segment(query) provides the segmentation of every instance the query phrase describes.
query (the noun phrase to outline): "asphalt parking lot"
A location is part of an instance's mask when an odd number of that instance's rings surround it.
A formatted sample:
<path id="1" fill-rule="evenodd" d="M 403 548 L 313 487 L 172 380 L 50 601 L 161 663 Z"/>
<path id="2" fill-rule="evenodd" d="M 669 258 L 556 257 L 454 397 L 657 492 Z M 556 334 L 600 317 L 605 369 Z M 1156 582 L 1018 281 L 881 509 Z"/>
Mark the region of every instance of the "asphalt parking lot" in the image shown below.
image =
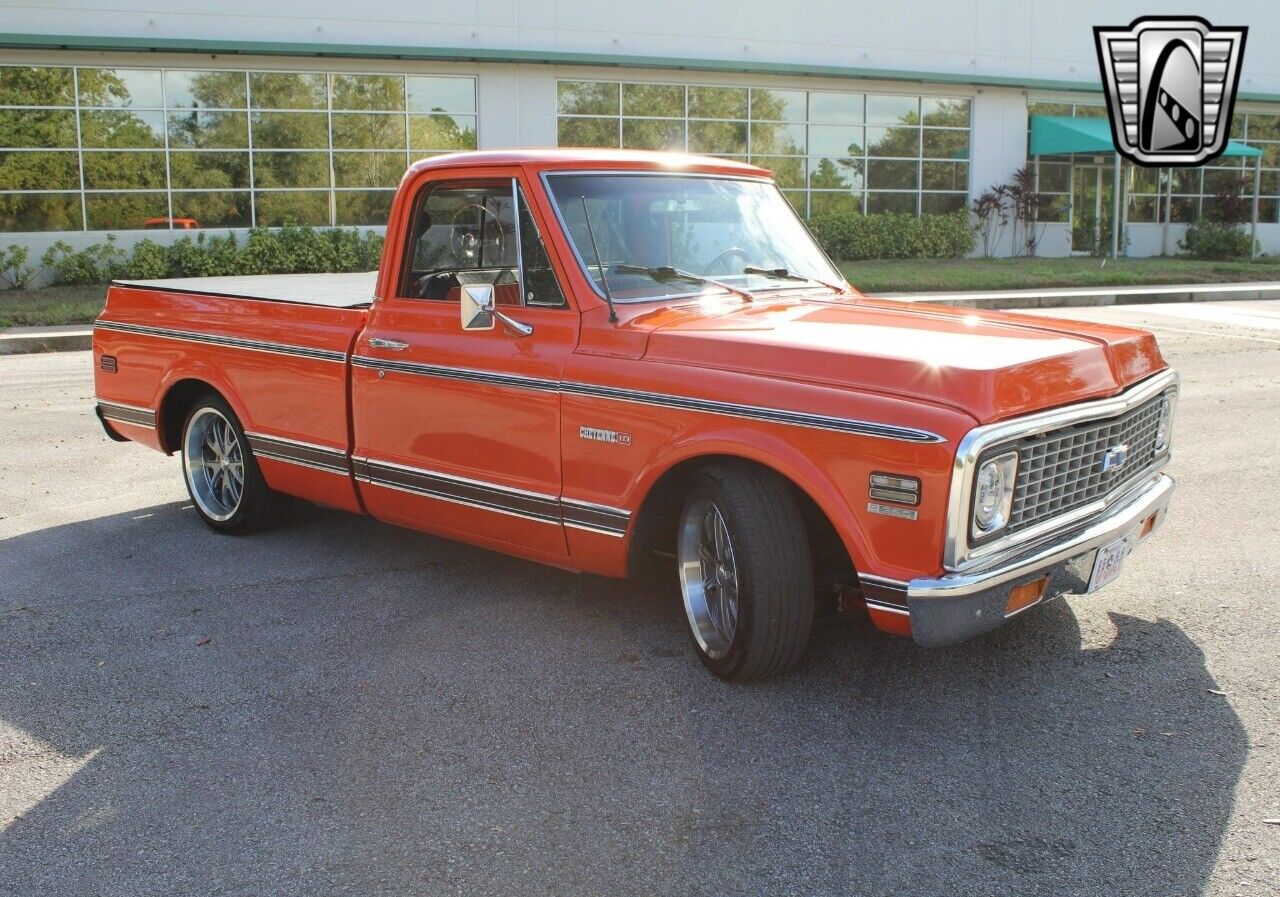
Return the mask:
<path id="1" fill-rule="evenodd" d="M 105 439 L 92 415 L 89 353 L 0 357 L 0 895 L 590 894 L 1253 895 L 1279 892 L 1280 771 L 1280 302 L 1064 310 L 1064 316 L 1151 325 L 1184 378 L 1171 471 L 1180 483 L 1168 524 L 1104 592 L 1051 603 L 981 640 L 948 650 L 925 650 L 852 619 L 820 627 L 804 666 L 786 679 L 739 687 L 712 680 L 687 647 L 675 590 L 569 574 L 335 512 L 308 511 L 271 533 L 240 539 L 213 536 L 188 507 L 175 459 Z"/>

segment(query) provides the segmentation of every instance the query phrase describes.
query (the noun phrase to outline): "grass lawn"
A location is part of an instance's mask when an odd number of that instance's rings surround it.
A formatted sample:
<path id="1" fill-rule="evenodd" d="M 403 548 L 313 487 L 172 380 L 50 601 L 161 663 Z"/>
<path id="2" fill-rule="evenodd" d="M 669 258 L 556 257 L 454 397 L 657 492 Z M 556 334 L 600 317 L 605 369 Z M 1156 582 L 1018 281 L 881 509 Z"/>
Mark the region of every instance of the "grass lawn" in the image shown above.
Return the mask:
<path id="1" fill-rule="evenodd" d="M 48 326 L 91 323 L 103 309 L 107 288 L 105 284 L 82 286 L 56 286 L 30 290 L 0 290 L 0 329 L 15 326 Z"/>
<path id="2" fill-rule="evenodd" d="M 839 266 L 853 285 L 867 293 L 921 292 L 1173 284 L 1218 283 L 1280 280 L 1280 257 L 1267 257 L 1249 261 L 1206 261 L 1177 258 L 1115 259 L 1080 258 L 1020 259 L 872 260 L 838 262 Z"/>

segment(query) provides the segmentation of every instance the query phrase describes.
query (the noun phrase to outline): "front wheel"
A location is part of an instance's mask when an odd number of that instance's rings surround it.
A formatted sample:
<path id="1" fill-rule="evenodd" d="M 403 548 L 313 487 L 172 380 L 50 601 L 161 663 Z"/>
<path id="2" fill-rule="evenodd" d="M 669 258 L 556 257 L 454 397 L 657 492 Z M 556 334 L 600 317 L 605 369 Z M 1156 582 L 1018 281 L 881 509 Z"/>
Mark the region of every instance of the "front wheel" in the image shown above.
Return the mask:
<path id="1" fill-rule="evenodd" d="M 195 402 L 184 423 L 181 451 L 184 479 L 194 506 L 203 521 L 214 530 L 226 534 L 248 533 L 269 524 L 277 513 L 281 497 L 268 487 L 249 446 L 244 431 L 231 407 L 220 395 L 208 394 Z"/>
<path id="2" fill-rule="evenodd" d="M 803 516 L 788 484 L 772 472 L 748 465 L 727 464 L 707 467 L 695 477 L 685 498 L 677 538 L 678 572 L 684 606 L 694 644 L 704 664 L 720 678 L 747 681 L 779 673 L 795 665 L 807 645 L 814 612 L 812 561 Z"/>

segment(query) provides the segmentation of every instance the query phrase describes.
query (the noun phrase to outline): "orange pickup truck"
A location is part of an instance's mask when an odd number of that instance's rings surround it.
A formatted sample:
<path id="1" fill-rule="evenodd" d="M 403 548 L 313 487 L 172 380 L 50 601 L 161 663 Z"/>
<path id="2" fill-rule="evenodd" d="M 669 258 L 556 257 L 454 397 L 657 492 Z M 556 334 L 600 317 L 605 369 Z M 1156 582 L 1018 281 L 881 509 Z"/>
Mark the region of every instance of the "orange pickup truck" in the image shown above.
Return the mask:
<path id="1" fill-rule="evenodd" d="M 1178 383 L 1150 334 L 1125 328 L 866 299 L 845 283 L 763 169 L 725 160 L 627 151 L 551 150 L 465 153 L 418 162 L 406 173 L 392 208 L 380 272 L 363 275 L 296 275 L 116 282 L 94 333 L 97 412 L 109 436 L 178 455 L 195 510 L 215 532 L 239 534 L 264 526 L 285 494 L 577 571 L 620 577 L 672 558 L 693 645 L 707 667 L 721 677 L 743 681 L 784 670 L 802 655 L 816 610 L 864 606 L 876 626 L 932 646 L 964 641 L 1064 592 L 1091 592 L 1115 578 L 1129 552 L 1162 523 L 1173 487 L 1165 468 Z"/>

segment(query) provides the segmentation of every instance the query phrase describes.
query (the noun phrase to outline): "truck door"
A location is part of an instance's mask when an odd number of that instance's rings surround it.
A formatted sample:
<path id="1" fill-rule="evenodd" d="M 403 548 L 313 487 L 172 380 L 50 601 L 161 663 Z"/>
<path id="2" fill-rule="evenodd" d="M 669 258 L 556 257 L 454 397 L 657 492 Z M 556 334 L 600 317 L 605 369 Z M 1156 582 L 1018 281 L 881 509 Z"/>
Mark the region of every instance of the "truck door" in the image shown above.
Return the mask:
<path id="1" fill-rule="evenodd" d="M 561 487 L 559 382 L 566 358 L 577 342 L 578 316 L 565 300 L 517 171 L 485 170 L 483 176 L 460 176 L 458 170 L 427 174 L 408 205 L 398 276 L 388 281 L 355 348 L 353 360 L 354 467 L 366 508 L 376 518 L 499 547 L 517 547 L 548 560 L 568 557 L 558 502 Z M 460 288 L 463 284 L 492 283 L 497 310 L 533 330 L 526 336 L 501 323 L 486 332 L 461 329 Z"/>

